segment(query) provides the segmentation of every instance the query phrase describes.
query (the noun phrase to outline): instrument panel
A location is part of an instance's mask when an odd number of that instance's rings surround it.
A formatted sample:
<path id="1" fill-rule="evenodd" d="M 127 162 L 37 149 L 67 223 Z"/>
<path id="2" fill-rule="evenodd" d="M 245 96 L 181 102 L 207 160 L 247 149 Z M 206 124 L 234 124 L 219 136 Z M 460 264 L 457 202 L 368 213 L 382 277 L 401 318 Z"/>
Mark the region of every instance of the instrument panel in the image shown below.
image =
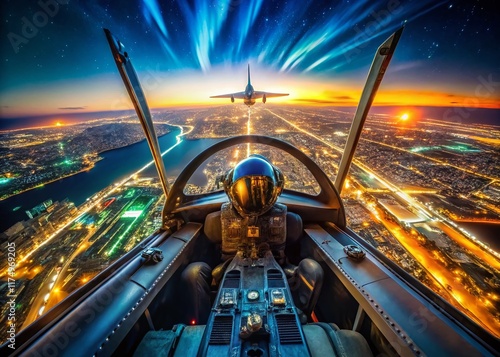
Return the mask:
<path id="1" fill-rule="evenodd" d="M 291 293 L 284 273 L 270 251 L 257 259 L 251 259 L 238 253 L 228 267 L 222 281 L 204 333 L 198 356 L 306 356 L 310 355 L 301 327 L 297 309 L 294 305 Z"/>

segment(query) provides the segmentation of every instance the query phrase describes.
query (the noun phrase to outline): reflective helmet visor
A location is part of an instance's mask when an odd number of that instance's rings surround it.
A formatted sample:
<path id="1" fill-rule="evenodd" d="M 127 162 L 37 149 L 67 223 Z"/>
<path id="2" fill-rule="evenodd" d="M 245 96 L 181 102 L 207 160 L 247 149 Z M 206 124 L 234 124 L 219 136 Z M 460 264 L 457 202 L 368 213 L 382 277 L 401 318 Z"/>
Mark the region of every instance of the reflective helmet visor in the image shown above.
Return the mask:
<path id="1" fill-rule="evenodd" d="M 257 216 L 263 214 L 273 206 L 281 192 L 282 187 L 282 183 L 278 181 L 276 170 L 264 157 L 258 156 L 251 156 L 240 162 L 233 170 L 226 185 L 226 191 L 233 205 L 240 215 L 245 216 Z"/>
<path id="2" fill-rule="evenodd" d="M 231 185 L 230 194 L 233 204 L 240 214 L 252 216 L 262 214 L 269 210 L 275 202 L 277 197 L 275 184 L 272 178 L 265 176 L 248 176 L 239 179 Z"/>

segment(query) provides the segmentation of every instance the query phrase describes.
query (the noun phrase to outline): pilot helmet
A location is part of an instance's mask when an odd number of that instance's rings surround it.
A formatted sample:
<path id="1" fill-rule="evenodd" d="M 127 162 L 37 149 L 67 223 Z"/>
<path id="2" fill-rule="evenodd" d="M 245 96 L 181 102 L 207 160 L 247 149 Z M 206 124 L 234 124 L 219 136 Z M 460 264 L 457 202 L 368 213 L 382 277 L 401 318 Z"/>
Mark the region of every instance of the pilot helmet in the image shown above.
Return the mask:
<path id="1" fill-rule="evenodd" d="M 274 205 L 282 191 L 284 184 L 284 177 L 280 170 L 274 166 L 262 155 L 252 155 L 247 158 L 239 162 L 233 169 L 228 172 L 224 181 L 224 189 L 236 211 L 243 217 L 255 217 L 264 214 Z"/>

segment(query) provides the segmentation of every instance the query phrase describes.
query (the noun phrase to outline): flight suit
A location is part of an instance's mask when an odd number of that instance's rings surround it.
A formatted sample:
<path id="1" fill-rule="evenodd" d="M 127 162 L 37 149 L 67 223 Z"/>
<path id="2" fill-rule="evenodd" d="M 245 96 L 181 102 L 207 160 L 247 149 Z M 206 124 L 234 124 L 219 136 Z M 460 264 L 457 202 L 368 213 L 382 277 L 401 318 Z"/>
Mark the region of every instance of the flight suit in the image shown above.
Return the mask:
<path id="1" fill-rule="evenodd" d="M 217 286 L 222 279 L 226 268 L 237 253 L 242 252 L 243 256 L 255 259 L 266 251 L 271 250 L 277 262 L 283 267 L 286 262 L 285 250 L 286 244 L 286 228 L 287 206 L 277 203 L 267 212 L 257 217 L 241 217 L 235 210 L 230 203 L 224 203 L 221 208 L 222 240 L 221 244 L 222 258 L 223 262 L 213 269 L 205 262 L 196 262 L 189 264 L 183 272 L 181 278 L 185 287 L 186 299 L 191 307 L 186 310 L 193 312 L 187 319 L 188 323 L 204 324 L 208 319 L 211 308 L 210 296 L 212 283 Z M 320 265 L 314 260 L 307 258 L 301 261 L 298 267 L 293 267 L 289 283 L 296 306 L 303 311 L 306 315 L 310 315 L 316 303 L 321 288 L 323 277 L 323 271 Z M 289 264 L 285 270 L 287 274 L 291 270 Z"/>

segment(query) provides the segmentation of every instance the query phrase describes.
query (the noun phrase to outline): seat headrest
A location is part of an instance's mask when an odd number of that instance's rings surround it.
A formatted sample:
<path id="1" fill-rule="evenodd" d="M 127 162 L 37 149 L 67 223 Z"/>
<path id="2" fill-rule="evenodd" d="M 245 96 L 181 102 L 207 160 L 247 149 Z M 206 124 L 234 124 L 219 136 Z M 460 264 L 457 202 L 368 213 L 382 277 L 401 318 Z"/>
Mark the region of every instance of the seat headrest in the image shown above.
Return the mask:
<path id="1" fill-rule="evenodd" d="M 206 236 L 212 243 L 217 244 L 222 244 L 222 230 L 221 215 L 221 211 L 217 211 L 211 213 L 206 216 L 205 221 L 204 228 L 204 232 Z"/>
<path id="2" fill-rule="evenodd" d="M 302 218 L 298 214 L 291 212 L 287 212 L 286 221 L 286 244 L 291 245 L 297 242 L 301 238 L 303 231 L 303 225 Z"/>

